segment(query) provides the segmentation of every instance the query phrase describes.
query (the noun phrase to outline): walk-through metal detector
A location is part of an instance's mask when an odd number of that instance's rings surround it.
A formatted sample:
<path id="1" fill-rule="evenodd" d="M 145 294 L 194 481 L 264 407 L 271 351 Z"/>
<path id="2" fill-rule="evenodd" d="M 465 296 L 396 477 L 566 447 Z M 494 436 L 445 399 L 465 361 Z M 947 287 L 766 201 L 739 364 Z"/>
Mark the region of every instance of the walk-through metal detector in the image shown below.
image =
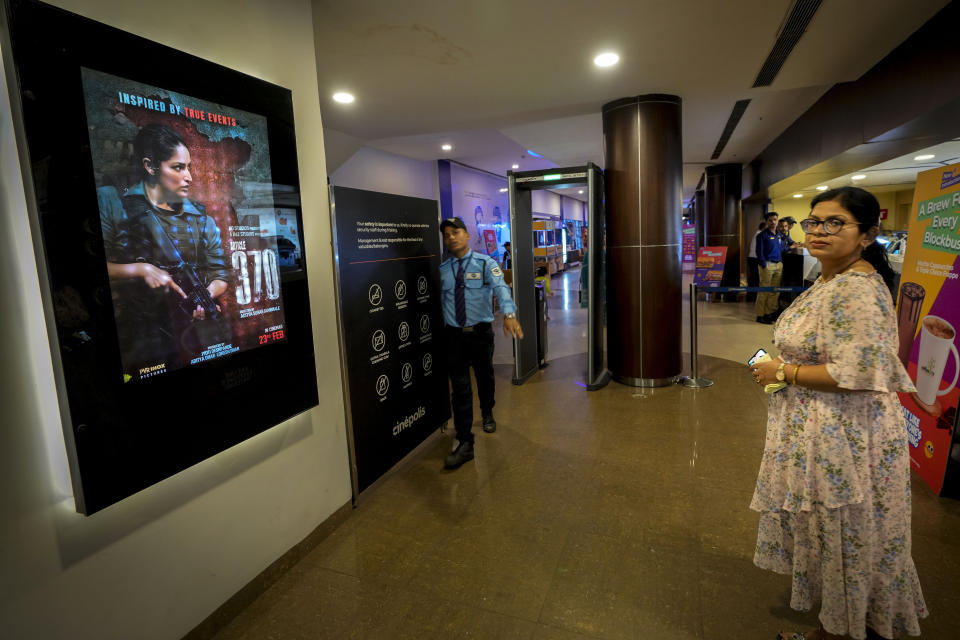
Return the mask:
<path id="1" fill-rule="evenodd" d="M 532 196 L 532 190 L 586 186 L 588 209 L 588 319 L 587 388 L 592 391 L 601 388 L 609 382 L 610 374 L 605 365 L 604 297 L 603 239 L 605 232 L 605 219 L 603 173 L 594 163 L 583 166 L 533 171 L 507 172 L 512 250 L 512 287 L 518 318 L 527 336 L 524 340 L 514 339 L 515 362 L 513 384 L 521 384 L 539 369 L 534 282 Z"/>

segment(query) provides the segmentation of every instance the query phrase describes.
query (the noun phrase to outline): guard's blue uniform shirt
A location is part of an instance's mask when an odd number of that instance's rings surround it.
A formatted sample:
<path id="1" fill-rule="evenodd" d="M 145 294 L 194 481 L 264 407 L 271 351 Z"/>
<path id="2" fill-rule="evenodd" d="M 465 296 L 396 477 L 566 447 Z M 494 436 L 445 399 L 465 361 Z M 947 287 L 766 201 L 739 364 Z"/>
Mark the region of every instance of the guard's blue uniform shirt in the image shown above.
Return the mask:
<path id="1" fill-rule="evenodd" d="M 467 321 L 464 326 L 470 326 L 480 323 L 493 321 L 492 294 L 496 295 L 501 309 L 506 313 L 516 313 L 516 307 L 511 296 L 511 288 L 503 281 L 503 273 L 497 262 L 491 257 L 471 251 L 462 258 L 451 257 L 440 265 L 441 288 L 441 301 L 444 319 L 447 326 L 460 327 L 456 319 L 455 300 L 456 276 L 459 268 L 458 263 L 463 261 Z"/>

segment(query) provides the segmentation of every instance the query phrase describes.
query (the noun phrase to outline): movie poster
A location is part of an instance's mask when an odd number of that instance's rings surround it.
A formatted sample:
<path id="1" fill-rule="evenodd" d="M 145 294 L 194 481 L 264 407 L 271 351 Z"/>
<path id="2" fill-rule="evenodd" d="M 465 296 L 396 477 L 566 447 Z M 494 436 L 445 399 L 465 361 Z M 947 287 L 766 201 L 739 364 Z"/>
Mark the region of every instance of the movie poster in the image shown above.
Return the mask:
<path id="1" fill-rule="evenodd" d="M 955 431 L 958 423 L 957 410 L 960 399 L 960 358 L 957 346 L 957 329 L 960 325 L 960 163 L 918 173 L 912 207 L 907 244 L 897 303 L 900 358 L 916 387 L 916 393 L 899 393 L 906 417 L 912 467 L 936 493 L 957 492 L 957 487 L 944 486 L 950 470 L 960 464 L 960 441 Z"/>
<path id="2" fill-rule="evenodd" d="M 285 339 L 285 325 L 279 273 L 284 266 L 295 267 L 301 256 L 295 211 L 275 208 L 265 117 L 82 67 L 82 82 L 105 254 L 124 377 L 127 382 L 143 380 Z"/>
<path id="3" fill-rule="evenodd" d="M 694 277 L 694 283 L 700 287 L 719 287 L 721 282 L 726 259 L 727 247 L 715 246 L 717 247 L 701 247 L 697 256 L 696 267 Z"/>

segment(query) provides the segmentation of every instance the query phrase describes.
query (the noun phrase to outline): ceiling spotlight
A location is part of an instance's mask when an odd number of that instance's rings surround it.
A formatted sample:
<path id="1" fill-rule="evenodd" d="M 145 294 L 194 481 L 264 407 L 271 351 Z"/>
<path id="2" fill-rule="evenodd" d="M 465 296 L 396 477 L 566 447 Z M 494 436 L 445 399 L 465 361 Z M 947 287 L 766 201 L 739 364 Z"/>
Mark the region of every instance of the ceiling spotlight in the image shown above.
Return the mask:
<path id="1" fill-rule="evenodd" d="M 452 145 L 450 144 L 443 144 L 440 148 L 444 151 L 448 151 L 452 150 Z"/>
<path id="2" fill-rule="evenodd" d="M 578 190 L 578 194 L 582 194 L 585 192 L 582 190 Z"/>
<path id="3" fill-rule="evenodd" d="M 504 193 L 508 191 L 508 189 L 506 188 L 501 188 L 500 187 L 499 192 Z"/>
<path id="4" fill-rule="evenodd" d="M 816 186 L 816 190 L 821 191 L 826 191 L 828 188 L 828 186 L 826 185 Z"/>
<path id="5" fill-rule="evenodd" d="M 610 52 L 606 52 L 598 55 L 594 58 L 594 65 L 601 67 L 609 67 L 618 63 L 619 57 L 616 53 Z"/>
<path id="6" fill-rule="evenodd" d="M 797 193 L 792 196 L 795 198 L 801 198 L 802 196 L 802 194 L 801 193 Z"/>
<path id="7" fill-rule="evenodd" d="M 339 103 L 348 104 L 354 102 L 355 98 L 352 94 L 344 92 L 337 92 L 332 96 L 335 101 Z"/>
<path id="8" fill-rule="evenodd" d="M 852 176 L 851 175 L 851 180 L 861 180 L 867 177 L 866 176 L 865 174 L 857 174 Z"/>
<path id="9" fill-rule="evenodd" d="M 511 168 L 515 170 L 519 168 L 519 165 L 517 164 L 513 164 Z"/>
<path id="10" fill-rule="evenodd" d="M 914 157 L 915 162 L 916 161 L 923 161 L 933 159 L 935 156 L 935 154 L 923 154 Z"/>

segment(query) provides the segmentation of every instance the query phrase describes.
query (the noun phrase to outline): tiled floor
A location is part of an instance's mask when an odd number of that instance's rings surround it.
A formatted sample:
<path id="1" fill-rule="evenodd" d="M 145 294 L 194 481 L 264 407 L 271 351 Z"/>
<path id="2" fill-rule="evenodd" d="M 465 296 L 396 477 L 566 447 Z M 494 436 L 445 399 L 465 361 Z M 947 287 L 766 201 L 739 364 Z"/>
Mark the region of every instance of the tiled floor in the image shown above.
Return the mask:
<path id="1" fill-rule="evenodd" d="M 644 391 L 615 384 L 591 394 L 575 383 L 584 377 L 585 314 L 576 305 L 575 277 L 568 276 L 568 310 L 562 310 L 564 280 L 555 277 L 551 311 L 551 365 L 519 388 L 510 384 L 509 343 L 501 338 L 496 359 L 498 432 L 486 435 L 477 427 L 477 458 L 456 471 L 444 471 L 441 463 L 450 446 L 449 436 L 434 436 L 419 456 L 408 461 L 364 494 L 352 517 L 219 634 L 219 640 L 279 638 L 499 638 L 550 639 L 598 638 L 771 640 L 781 628 L 813 628 L 817 615 L 789 610 L 789 579 L 759 570 L 751 564 L 758 515 L 747 509 L 764 440 L 765 399 L 739 361 L 770 340 L 770 328 L 753 322 L 752 305 L 701 303 L 701 373 L 717 381 L 710 389 L 692 390 L 678 386 Z M 925 639 L 960 638 L 960 611 L 955 597 L 960 589 L 960 502 L 937 498 L 916 476 L 914 483 L 914 555 L 931 615 L 922 625 Z"/>

